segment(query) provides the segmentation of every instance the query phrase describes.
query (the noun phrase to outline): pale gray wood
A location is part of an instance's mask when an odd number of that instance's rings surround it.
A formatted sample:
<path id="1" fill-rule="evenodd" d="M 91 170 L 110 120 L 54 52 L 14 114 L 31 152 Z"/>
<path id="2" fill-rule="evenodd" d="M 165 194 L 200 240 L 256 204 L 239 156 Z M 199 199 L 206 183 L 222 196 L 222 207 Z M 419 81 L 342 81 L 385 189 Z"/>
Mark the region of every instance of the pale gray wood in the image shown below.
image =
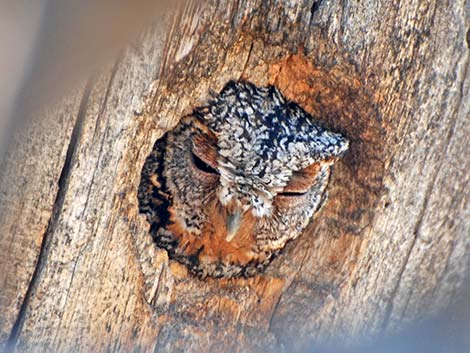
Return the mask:
<path id="1" fill-rule="evenodd" d="M 64 99 L 53 108 L 46 109 L 38 114 L 25 131 L 19 133 L 12 139 L 14 143 L 4 161 L 0 175 L 0 288 L 0 341 L 2 345 L 7 339 L 17 318 L 37 262 L 43 238 L 47 230 L 59 188 L 59 180 L 66 156 L 73 127 L 78 115 L 82 88 L 70 97 Z"/>

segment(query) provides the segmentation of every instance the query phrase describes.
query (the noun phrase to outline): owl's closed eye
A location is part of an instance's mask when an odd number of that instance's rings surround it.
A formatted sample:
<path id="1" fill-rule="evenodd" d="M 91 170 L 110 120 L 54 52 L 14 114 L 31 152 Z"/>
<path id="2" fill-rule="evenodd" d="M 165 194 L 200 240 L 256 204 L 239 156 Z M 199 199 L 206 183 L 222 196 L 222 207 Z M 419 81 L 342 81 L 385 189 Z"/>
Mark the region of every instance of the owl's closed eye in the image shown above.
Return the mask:
<path id="1" fill-rule="evenodd" d="M 191 271 L 201 277 L 209 276 L 220 277 L 251 276 L 264 268 L 288 241 L 299 236 L 323 201 L 332 165 L 348 148 L 348 142 L 342 135 L 327 130 L 315 123 L 312 117 L 296 104 L 287 101 L 274 86 L 260 88 L 250 83 L 230 81 L 221 93 L 204 107 L 195 110 L 191 116 L 183 118 L 176 128 L 157 141 L 143 168 L 139 190 L 139 208 L 151 225 L 150 232 L 158 246 L 167 250 L 170 257 L 188 266 Z"/>

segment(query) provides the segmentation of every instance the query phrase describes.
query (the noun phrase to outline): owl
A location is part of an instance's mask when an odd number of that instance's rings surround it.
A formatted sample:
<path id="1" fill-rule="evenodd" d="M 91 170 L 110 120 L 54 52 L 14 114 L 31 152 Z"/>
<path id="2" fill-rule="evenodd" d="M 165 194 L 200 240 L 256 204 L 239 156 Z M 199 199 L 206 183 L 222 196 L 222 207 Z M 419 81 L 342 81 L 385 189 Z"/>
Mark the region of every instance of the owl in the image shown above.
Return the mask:
<path id="1" fill-rule="evenodd" d="M 150 226 L 150 232 L 157 246 L 167 250 L 169 257 L 187 266 L 190 271 L 200 277 L 250 277 L 263 270 L 288 242 L 298 237 L 325 200 L 325 192 L 333 163 L 348 150 L 348 140 L 340 134 L 328 130 L 316 123 L 312 117 L 296 103 L 286 100 L 275 86 L 259 87 L 247 81 L 231 81 L 204 106 L 195 109 L 192 114 L 181 119 L 176 128 L 168 132 L 156 142 L 143 167 L 138 192 L 139 212 L 145 214 Z"/>

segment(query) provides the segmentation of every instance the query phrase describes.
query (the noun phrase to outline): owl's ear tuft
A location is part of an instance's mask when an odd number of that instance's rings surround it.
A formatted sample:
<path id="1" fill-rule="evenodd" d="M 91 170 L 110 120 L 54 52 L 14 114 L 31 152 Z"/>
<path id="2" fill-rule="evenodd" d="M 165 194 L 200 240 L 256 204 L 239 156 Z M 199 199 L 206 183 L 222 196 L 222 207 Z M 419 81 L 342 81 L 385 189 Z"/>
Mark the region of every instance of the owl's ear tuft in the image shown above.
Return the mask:
<path id="1" fill-rule="evenodd" d="M 338 133 L 334 134 L 336 135 L 334 139 L 334 143 L 336 147 L 333 151 L 332 153 L 332 157 L 336 157 L 337 158 L 341 157 L 346 153 L 349 148 L 349 140 L 345 137 L 342 135 Z"/>
<path id="2" fill-rule="evenodd" d="M 222 99 L 224 99 L 228 96 L 232 96 L 237 94 L 235 93 L 239 91 L 241 87 L 246 86 L 245 82 L 241 81 L 229 80 L 222 89 L 217 97 L 217 98 Z"/>
<path id="3" fill-rule="evenodd" d="M 349 140 L 345 137 L 339 133 L 335 133 L 327 130 L 325 130 L 313 137 L 311 144 L 311 151 L 314 156 L 316 160 L 320 161 L 324 160 L 337 159 L 341 157 L 346 153 L 349 148 Z"/>

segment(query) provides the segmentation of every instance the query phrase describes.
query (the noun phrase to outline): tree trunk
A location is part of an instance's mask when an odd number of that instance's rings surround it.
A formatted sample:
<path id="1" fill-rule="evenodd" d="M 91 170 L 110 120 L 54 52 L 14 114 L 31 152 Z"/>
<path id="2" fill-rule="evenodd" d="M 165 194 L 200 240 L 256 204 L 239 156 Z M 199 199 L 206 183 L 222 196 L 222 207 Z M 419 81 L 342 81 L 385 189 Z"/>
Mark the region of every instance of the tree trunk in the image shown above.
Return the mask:
<path id="1" fill-rule="evenodd" d="M 339 336 L 347 340 L 394 329 L 447 306 L 454 299 L 469 266 L 470 251 L 470 146 L 469 5 L 463 1 L 446 0 L 351 2 L 271 0 L 227 1 L 192 1 L 149 31 L 138 44 L 131 46 L 108 72 L 94 78 L 74 96 L 43 113 L 43 118 L 15 140 L 16 144 L 2 169 L 0 262 L 1 266 L 0 339 L 23 352 L 105 352 L 226 351 L 303 350 L 314 340 L 324 342 Z M 263 274 L 250 279 L 198 280 L 153 244 L 145 218 L 138 214 L 137 189 L 144 160 L 157 138 L 209 98 L 209 91 L 218 91 L 231 79 L 246 79 L 260 86 L 273 83 L 287 96 L 329 126 L 346 135 L 352 143 L 348 154 L 336 166 L 328 188 L 329 200 L 302 236 L 288 246 Z"/>

